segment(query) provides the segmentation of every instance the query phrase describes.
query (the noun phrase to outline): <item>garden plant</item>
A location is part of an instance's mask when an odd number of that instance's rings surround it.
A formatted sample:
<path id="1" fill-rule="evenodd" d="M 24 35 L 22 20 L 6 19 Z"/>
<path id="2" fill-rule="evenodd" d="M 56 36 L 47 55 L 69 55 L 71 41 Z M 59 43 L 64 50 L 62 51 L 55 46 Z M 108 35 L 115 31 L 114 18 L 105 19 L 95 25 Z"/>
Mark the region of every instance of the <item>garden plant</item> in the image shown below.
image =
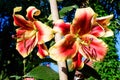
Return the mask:
<path id="1" fill-rule="evenodd" d="M 109 80 L 119 79 L 119 75 L 113 76 L 115 77 L 111 79 L 110 77 L 105 76 L 105 73 L 102 77 L 102 68 L 100 67 L 107 67 L 104 65 L 102 63 L 108 64 L 112 64 L 114 63 L 108 61 L 110 60 L 108 59 L 115 60 L 116 65 L 118 65 L 117 69 L 115 66 L 115 71 L 119 69 L 119 65 L 120 64 L 116 63 L 117 59 L 117 55 L 112 54 L 116 50 L 112 47 L 108 47 L 110 46 L 114 46 L 113 42 L 114 34 L 115 29 L 117 25 L 116 21 L 112 21 L 114 17 L 114 14 L 112 13 L 108 15 L 104 12 L 100 12 L 99 8 L 101 8 L 101 6 L 97 6 L 97 2 L 96 4 L 90 4 L 91 1 L 87 0 L 83 1 L 81 1 L 81 5 L 76 4 L 63 7 L 58 6 L 58 2 L 60 4 L 65 0 L 48 0 L 49 4 L 49 9 L 47 9 L 46 7 L 46 12 L 50 9 L 50 14 L 44 13 L 43 12 L 42 8 L 39 9 L 37 5 L 30 5 L 26 7 L 20 6 L 15 6 L 13 9 L 12 14 L 13 24 L 15 32 L 11 36 L 12 39 L 16 41 L 14 46 L 16 50 L 17 54 L 15 55 L 20 56 L 17 60 L 19 63 L 19 65 L 23 65 L 21 69 L 22 69 L 22 74 L 21 76 L 14 74 L 13 73 L 10 77 L 11 79 L 24 80 L 78 80 L 91 79 L 91 80 L 95 79 L 102 80 L 102 79 Z M 58 71 L 57 72 L 51 68 L 51 63 L 58 67 Z M 107 71 L 109 76 L 115 73 L 110 73 L 108 69 L 105 69 L 106 73 Z M 1 78 L 2 80 L 4 74 L 2 71 L 1 74 Z M 108 54 L 110 55 L 110 50 L 113 57 L 109 57 Z M 68 13 L 69 17 L 65 15 Z M 46 15 L 44 17 L 40 16 L 42 15 Z M 9 80 L 9 78 L 5 78 L 7 79 Z M 109 65 L 108 68 L 110 67 Z"/>

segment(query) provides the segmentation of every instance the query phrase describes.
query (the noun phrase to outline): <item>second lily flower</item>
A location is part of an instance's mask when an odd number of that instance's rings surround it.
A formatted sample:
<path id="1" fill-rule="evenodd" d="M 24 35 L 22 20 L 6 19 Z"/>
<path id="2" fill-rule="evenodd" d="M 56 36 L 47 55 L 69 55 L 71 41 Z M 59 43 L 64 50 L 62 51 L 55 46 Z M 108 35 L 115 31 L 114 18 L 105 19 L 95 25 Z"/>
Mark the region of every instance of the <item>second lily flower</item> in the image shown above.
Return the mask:
<path id="1" fill-rule="evenodd" d="M 59 21 L 54 22 L 54 27 L 53 29 L 57 32 L 64 36 L 63 39 L 62 39 L 56 43 L 49 49 L 50 57 L 55 60 L 58 61 L 64 61 L 68 59 L 72 59 L 73 63 L 72 64 L 72 68 L 81 68 L 83 66 L 82 57 L 83 57 L 90 60 L 95 61 L 99 61 L 103 60 L 107 52 L 108 48 L 105 42 L 101 39 L 98 38 L 101 37 L 108 37 L 113 35 L 113 32 L 109 29 L 107 27 L 110 23 L 111 18 L 112 20 L 113 15 L 111 15 L 103 17 L 97 18 L 97 14 L 89 7 L 88 8 L 84 8 L 78 9 L 76 11 L 75 16 L 71 24 L 70 23 L 66 23 L 62 20 L 57 20 Z"/>

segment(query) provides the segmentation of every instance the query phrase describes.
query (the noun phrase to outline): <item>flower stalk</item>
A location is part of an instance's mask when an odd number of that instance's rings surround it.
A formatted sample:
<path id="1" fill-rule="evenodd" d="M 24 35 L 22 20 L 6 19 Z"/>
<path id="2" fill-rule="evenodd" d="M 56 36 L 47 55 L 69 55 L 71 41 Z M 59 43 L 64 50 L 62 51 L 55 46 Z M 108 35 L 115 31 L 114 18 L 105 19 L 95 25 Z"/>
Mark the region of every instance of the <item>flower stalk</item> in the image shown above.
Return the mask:
<path id="1" fill-rule="evenodd" d="M 59 70 L 59 80 L 68 80 L 67 73 L 66 62 L 65 61 L 63 62 L 57 62 Z M 59 19 L 58 9 L 57 8 L 57 1 L 55 0 L 48 0 L 50 1 L 50 5 L 52 17 L 53 21 L 55 21 Z M 57 42 L 61 39 L 62 35 L 60 33 L 56 33 L 55 36 L 55 42 Z"/>

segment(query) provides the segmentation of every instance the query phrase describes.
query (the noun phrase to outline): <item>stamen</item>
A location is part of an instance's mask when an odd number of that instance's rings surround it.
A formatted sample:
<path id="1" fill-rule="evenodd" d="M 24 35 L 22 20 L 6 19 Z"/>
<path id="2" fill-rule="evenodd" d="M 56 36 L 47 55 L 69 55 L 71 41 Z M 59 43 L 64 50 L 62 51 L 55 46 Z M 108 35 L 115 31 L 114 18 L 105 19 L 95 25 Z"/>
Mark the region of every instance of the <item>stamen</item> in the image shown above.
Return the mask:
<path id="1" fill-rule="evenodd" d="M 94 47 L 92 50 L 92 53 L 93 57 L 96 61 L 97 55 L 97 53 Z"/>
<path id="2" fill-rule="evenodd" d="M 86 46 L 82 45 L 82 49 L 86 56 L 86 58 L 87 56 L 90 60 L 91 58 L 96 60 L 97 54 L 96 50 L 93 48 L 89 46 Z"/>
<path id="3" fill-rule="evenodd" d="M 91 59 L 86 59 L 85 58 L 84 63 L 88 63 L 90 60 Z"/>
<path id="4" fill-rule="evenodd" d="M 82 49 L 86 56 L 87 57 L 89 58 L 88 52 L 87 54 L 84 44 L 83 46 L 82 44 Z"/>
<path id="5" fill-rule="evenodd" d="M 89 58 L 92 58 L 91 50 L 90 47 L 86 47 L 85 45 L 85 48 L 84 48 L 86 52 L 89 56 Z"/>
<path id="6" fill-rule="evenodd" d="M 88 45 L 90 45 L 93 40 L 93 38 L 89 38 Z"/>

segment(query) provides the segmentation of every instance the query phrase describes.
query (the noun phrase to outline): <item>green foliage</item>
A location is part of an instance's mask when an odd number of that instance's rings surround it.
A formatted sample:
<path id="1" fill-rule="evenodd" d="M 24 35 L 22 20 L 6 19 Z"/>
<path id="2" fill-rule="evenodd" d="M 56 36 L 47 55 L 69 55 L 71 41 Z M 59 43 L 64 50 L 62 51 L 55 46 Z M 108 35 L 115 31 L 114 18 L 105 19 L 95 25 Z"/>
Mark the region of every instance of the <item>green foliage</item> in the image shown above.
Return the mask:
<path id="1" fill-rule="evenodd" d="M 120 77 L 120 69 L 119 71 L 120 67 L 120 62 L 117 60 L 118 56 L 116 53 L 115 42 L 115 37 L 114 36 L 112 37 L 102 39 L 108 44 L 108 48 L 109 48 L 108 52 L 103 62 L 95 63 L 95 67 L 99 74 L 101 74 L 102 79 L 109 80 L 115 80 L 120 79 L 119 75 Z M 110 26 L 111 30 L 112 28 L 113 30 L 114 31 L 116 27 L 115 26 L 117 25 L 113 24 L 116 22 L 114 21 L 113 21 Z M 113 28 L 114 26 L 114 30 Z"/>
<path id="2" fill-rule="evenodd" d="M 70 5 L 72 6 L 67 6 L 62 8 L 59 12 L 60 17 L 61 19 L 65 16 L 67 16 L 65 15 L 74 9 L 77 9 L 79 7 L 76 5 Z M 47 18 L 50 20 L 52 20 L 52 15 L 51 15 Z"/>
<path id="3" fill-rule="evenodd" d="M 90 0 L 89 6 L 93 8 L 92 9 L 98 14 L 98 18 L 100 16 L 104 16 L 108 15 L 105 11 L 103 6 L 100 5 L 98 1 L 97 1 L 94 3 L 92 3 L 92 0 Z"/>
<path id="4" fill-rule="evenodd" d="M 58 80 L 59 77 L 57 72 L 54 71 L 50 68 L 46 66 L 38 66 L 36 67 L 26 74 L 24 77 L 32 77 L 36 79 L 37 80 Z"/>
<path id="5" fill-rule="evenodd" d="M 107 45 L 108 43 L 108 52 L 105 58 L 102 62 L 98 62 L 94 63 L 94 66 L 97 71 L 101 76 L 102 80 L 119 80 L 120 78 L 120 62 L 117 60 L 118 56 L 116 53 L 115 42 L 115 36 L 111 36 L 113 37 L 102 38 L 106 43 Z M 102 6 L 97 2 L 93 4 L 91 4 L 92 8 L 94 8 L 95 12 L 97 12 L 99 16 L 102 16 L 107 15 L 107 14 Z M 113 19 L 113 21 L 111 21 L 111 23 L 108 27 L 114 31 L 116 30 L 114 29 L 116 29 L 118 25 L 116 24 L 116 20 Z M 90 79 L 91 80 L 93 80 L 92 76 Z"/>
<path id="6" fill-rule="evenodd" d="M 64 7 L 59 11 L 60 17 L 61 18 L 63 18 L 66 14 L 67 13 L 74 9 L 74 8 L 78 8 L 78 6 L 77 5 L 73 5 L 71 6 Z"/>

